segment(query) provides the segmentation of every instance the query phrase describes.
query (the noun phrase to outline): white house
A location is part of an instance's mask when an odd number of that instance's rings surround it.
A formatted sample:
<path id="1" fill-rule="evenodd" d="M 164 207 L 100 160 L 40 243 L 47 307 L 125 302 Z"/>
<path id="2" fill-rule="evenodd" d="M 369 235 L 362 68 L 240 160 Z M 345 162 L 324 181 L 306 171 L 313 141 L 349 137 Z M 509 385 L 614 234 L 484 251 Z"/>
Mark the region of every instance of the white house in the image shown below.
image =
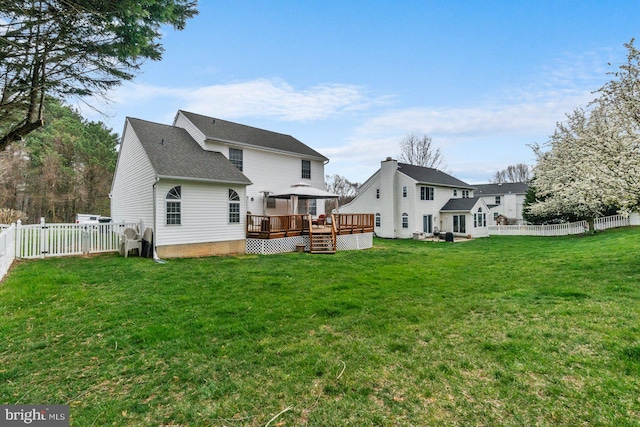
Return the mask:
<path id="1" fill-rule="evenodd" d="M 293 137 L 205 116 L 179 111 L 172 126 L 131 118 L 126 120 L 111 193 L 111 216 L 114 222 L 140 220 L 154 231 L 154 243 L 158 257 L 203 256 L 221 254 L 245 253 L 246 248 L 246 212 L 275 215 L 289 213 L 289 201 L 264 198 L 267 194 L 288 188 L 293 184 L 303 182 L 315 188 L 324 189 L 324 165 L 329 160 Z"/>
<path id="2" fill-rule="evenodd" d="M 204 150 L 222 152 L 253 184 L 247 187 L 246 198 L 247 211 L 257 215 L 275 215 L 291 213 L 290 200 L 269 199 L 266 195 L 285 190 L 298 183 L 305 183 L 314 188 L 324 190 L 324 166 L 329 159 L 291 136 L 179 110 L 174 120 L 174 126 L 184 128 Z M 303 212 L 307 209 L 306 202 L 301 200 L 297 212 L 313 214 L 324 213 L 324 200 L 319 201 L 323 205 L 315 206 L 316 200 L 310 200 L 309 212 Z"/>
<path id="3" fill-rule="evenodd" d="M 416 231 L 432 235 L 435 228 L 442 232 L 452 232 L 458 235 L 477 237 L 488 236 L 487 219 L 488 207 L 482 199 L 473 198 L 474 187 L 454 177 L 436 169 L 400 163 L 393 159 L 388 158 L 381 163 L 381 168 L 376 172 L 361 186 L 355 199 L 350 203 L 340 207 L 340 213 L 375 212 L 375 232 L 377 236 L 387 238 L 411 238 Z"/>
<path id="4" fill-rule="evenodd" d="M 523 223 L 523 206 L 528 188 L 528 184 L 521 182 L 517 183 L 480 184 L 474 185 L 476 189 L 474 192 L 475 196 L 483 199 L 490 209 L 490 223 L 495 226 L 499 216 L 505 217 L 509 224 L 516 224 Z"/>

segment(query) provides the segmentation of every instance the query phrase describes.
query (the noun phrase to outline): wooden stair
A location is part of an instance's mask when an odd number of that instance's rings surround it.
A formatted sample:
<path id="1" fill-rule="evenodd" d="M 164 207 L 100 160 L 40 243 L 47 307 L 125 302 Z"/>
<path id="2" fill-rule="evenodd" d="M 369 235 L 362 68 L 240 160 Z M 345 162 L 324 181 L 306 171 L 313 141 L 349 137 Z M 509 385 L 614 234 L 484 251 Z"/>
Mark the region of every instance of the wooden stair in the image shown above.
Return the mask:
<path id="1" fill-rule="evenodd" d="M 336 235 L 334 227 L 321 225 L 320 227 L 313 226 L 309 228 L 310 249 L 310 253 L 317 254 L 334 254 L 336 251 Z"/>

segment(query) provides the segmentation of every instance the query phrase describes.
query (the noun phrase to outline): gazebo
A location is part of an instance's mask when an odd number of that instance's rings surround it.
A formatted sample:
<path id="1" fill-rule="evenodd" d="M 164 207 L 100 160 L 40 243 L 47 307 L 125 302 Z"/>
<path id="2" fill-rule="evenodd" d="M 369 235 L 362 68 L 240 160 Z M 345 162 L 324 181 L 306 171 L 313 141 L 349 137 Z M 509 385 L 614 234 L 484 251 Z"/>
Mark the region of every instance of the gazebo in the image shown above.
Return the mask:
<path id="1" fill-rule="evenodd" d="M 269 192 L 268 197 L 280 199 L 289 199 L 291 202 L 290 207 L 290 211 L 293 215 L 297 214 L 298 200 L 307 200 L 307 212 L 308 210 L 308 201 L 314 199 L 336 199 L 336 212 L 338 212 L 338 205 L 337 203 L 339 195 L 315 188 L 304 182 L 299 182 L 290 186 L 290 188 L 271 193 Z"/>

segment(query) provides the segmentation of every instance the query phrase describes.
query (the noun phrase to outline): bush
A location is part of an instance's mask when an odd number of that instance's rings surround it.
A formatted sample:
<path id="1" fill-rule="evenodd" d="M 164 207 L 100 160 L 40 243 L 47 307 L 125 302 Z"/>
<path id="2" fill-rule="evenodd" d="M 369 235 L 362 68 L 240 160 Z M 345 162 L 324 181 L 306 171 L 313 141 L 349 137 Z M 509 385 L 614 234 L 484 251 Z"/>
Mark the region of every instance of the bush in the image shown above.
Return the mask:
<path id="1" fill-rule="evenodd" d="M 20 220 L 24 222 L 29 218 L 24 212 L 17 210 L 6 208 L 0 208 L 0 224 L 11 224 Z"/>

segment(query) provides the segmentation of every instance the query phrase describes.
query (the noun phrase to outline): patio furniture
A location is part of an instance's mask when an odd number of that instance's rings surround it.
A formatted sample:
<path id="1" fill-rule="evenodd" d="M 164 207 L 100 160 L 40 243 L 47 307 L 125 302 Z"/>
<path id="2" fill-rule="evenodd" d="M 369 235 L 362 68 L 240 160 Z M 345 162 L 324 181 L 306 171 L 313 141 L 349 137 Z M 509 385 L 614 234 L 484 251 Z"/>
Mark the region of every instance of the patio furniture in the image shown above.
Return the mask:
<path id="1" fill-rule="evenodd" d="M 321 214 L 314 220 L 312 220 L 312 224 L 315 225 L 325 225 L 326 217 L 326 215 L 325 214 Z"/>
<path id="2" fill-rule="evenodd" d="M 131 228 L 126 228 L 121 236 L 120 249 L 120 254 L 127 258 L 130 250 L 137 249 L 139 257 L 142 253 L 142 240 L 137 231 Z"/>

